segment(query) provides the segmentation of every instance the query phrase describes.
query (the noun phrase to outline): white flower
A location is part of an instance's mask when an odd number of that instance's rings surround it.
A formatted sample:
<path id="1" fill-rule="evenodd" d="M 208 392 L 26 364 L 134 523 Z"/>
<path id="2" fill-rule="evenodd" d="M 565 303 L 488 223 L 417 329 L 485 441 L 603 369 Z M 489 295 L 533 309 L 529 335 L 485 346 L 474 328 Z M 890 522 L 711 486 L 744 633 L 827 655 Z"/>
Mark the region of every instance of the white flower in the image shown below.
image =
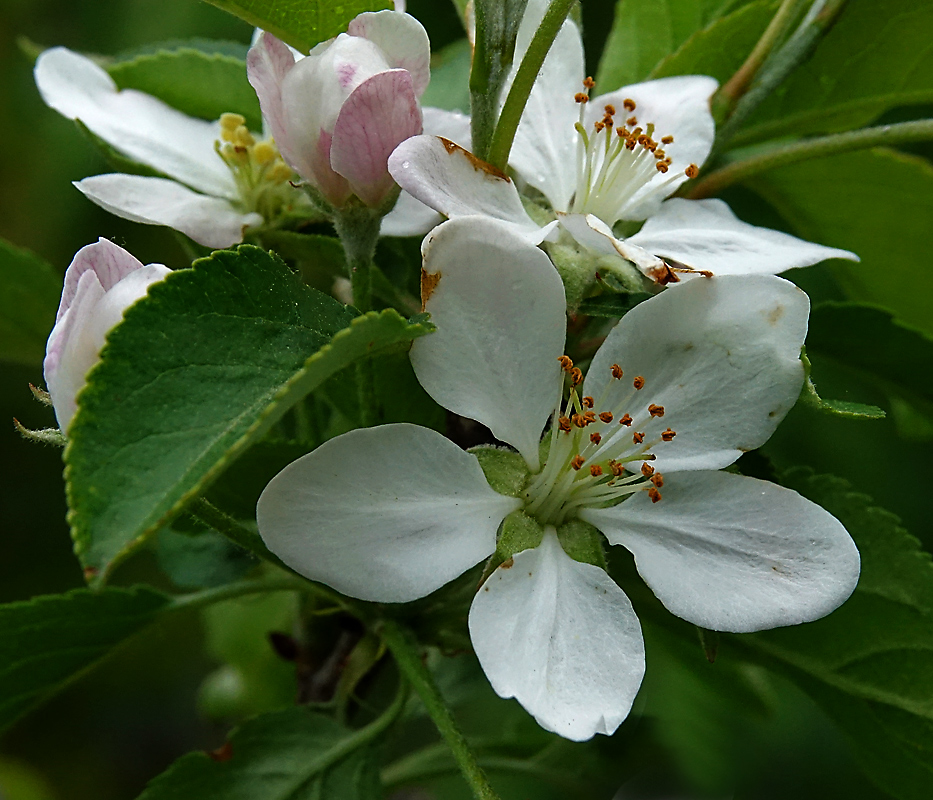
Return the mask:
<path id="1" fill-rule="evenodd" d="M 361 13 L 348 25 L 348 32 L 314 47 L 308 56 L 296 61 L 293 51 L 268 32 L 261 36 L 248 55 L 248 76 L 258 95 L 265 120 L 286 161 L 334 206 L 341 207 L 353 193 L 369 206 L 380 207 L 396 186 L 385 165 L 390 152 L 403 140 L 422 131 L 422 118 L 418 101 L 430 79 L 430 45 L 424 28 L 410 15 L 393 11 Z"/>
<path id="2" fill-rule="evenodd" d="M 163 265 L 154 264 L 145 266 L 123 249 L 102 237 L 96 244 L 88 245 L 78 251 L 65 273 L 63 292 L 54 327 L 48 339 L 44 367 L 44 376 L 60 428 L 65 432 L 76 410 L 76 397 L 83 386 L 88 371 L 97 363 L 108 332 L 122 320 L 125 310 L 146 294 L 151 284 L 164 278 L 171 271 Z"/>
<path id="3" fill-rule="evenodd" d="M 244 228 L 261 225 L 265 214 L 271 217 L 282 204 L 287 192 L 300 196 L 286 184 L 292 175 L 270 142 L 256 142 L 237 115 L 225 115 L 224 124 L 191 118 L 147 94 L 129 89 L 119 90 L 106 71 L 85 57 L 58 46 L 41 53 L 35 65 L 35 81 L 45 103 L 68 118 L 80 121 L 94 134 L 123 155 L 162 174 L 168 178 L 113 173 L 86 178 L 73 184 L 93 202 L 120 217 L 143 223 L 168 226 L 209 247 L 226 247 L 242 241 Z"/>
<path id="4" fill-rule="evenodd" d="M 833 258 L 858 259 L 853 254 L 741 222 L 721 200 L 665 199 L 696 172 L 711 150 L 716 130 L 708 102 L 718 83 L 707 76 L 679 76 L 636 84 L 590 99 L 591 80 L 584 80 L 584 57 L 581 36 L 574 22 L 566 21 L 558 35 L 532 89 L 512 146 L 510 165 L 518 176 L 546 198 L 562 226 L 578 243 L 605 254 L 622 257 L 634 263 L 645 275 L 661 283 L 676 282 L 693 270 L 718 274 L 771 274 Z M 415 197 L 449 217 L 479 214 L 506 221 L 535 244 L 553 236 L 553 222 L 540 227 L 526 212 L 513 181 L 437 136 L 421 135 L 402 143 L 389 160 L 389 169 L 396 181 Z M 547 7 L 547 3 L 531 0 L 519 30 L 515 60 L 518 64 Z M 612 226 L 620 220 L 647 221 L 637 234 L 621 240 L 613 235 Z"/>
<path id="5" fill-rule="evenodd" d="M 798 355 L 807 328 L 808 300 L 794 285 L 773 276 L 734 276 L 693 281 L 640 304 L 616 326 L 592 360 L 586 382 L 564 357 L 565 301 L 562 283 L 545 255 L 501 223 L 471 218 L 442 224 L 426 241 L 424 299 L 438 331 L 414 344 L 411 361 L 421 384 L 441 405 L 484 424 L 521 454 L 530 473 L 524 486 L 509 497 L 491 489 L 477 459 L 433 430 L 406 423 L 349 431 L 288 466 L 265 488 L 258 505 L 258 528 L 268 547 L 298 572 L 354 597 L 381 602 L 407 602 L 430 593 L 496 551 L 499 524 L 532 519 L 539 539 L 516 549 L 486 581 L 472 603 L 469 620 L 473 646 L 494 689 L 503 697 L 515 697 L 546 728 L 576 741 L 613 732 L 629 712 L 645 668 L 641 630 L 627 597 L 600 566 L 575 560 L 565 553 L 567 531 L 585 521 L 633 553 L 641 576 L 670 611 L 706 629 L 745 632 L 817 619 L 839 606 L 853 590 L 859 573 L 859 553 L 841 524 L 822 509 L 783 487 L 719 470 L 766 441 L 799 394 L 804 374 Z M 566 369 L 575 388 L 563 399 Z M 552 429 L 538 446 L 548 418 Z"/>

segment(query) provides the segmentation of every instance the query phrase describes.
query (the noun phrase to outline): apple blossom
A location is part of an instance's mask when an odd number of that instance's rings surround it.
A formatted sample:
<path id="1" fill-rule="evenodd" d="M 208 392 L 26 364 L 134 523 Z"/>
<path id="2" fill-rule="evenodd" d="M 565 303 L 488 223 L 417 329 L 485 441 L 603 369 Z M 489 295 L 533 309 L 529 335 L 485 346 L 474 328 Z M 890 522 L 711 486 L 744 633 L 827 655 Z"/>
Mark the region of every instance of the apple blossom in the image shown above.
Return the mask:
<path id="1" fill-rule="evenodd" d="M 45 103 L 65 116 L 81 122 L 88 130 L 125 156 L 168 177 L 158 177 L 113 173 L 86 178 L 73 184 L 93 202 L 116 215 L 140 223 L 170 226 L 207 247 L 227 247 L 243 240 L 243 230 L 274 219 L 285 206 L 305 200 L 287 184 L 292 175 L 271 140 L 258 141 L 245 127 L 241 116 L 229 113 L 215 123 L 189 117 L 150 95 L 130 89 L 119 90 L 105 70 L 87 58 L 60 46 L 42 52 L 35 65 L 35 81 Z"/>
<path id="2" fill-rule="evenodd" d="M 66 431 L 76 410 L 76 398 L 84 384 L 87 373 L 97 363 L 108 332 L 121 321 L 127 308 L 146 294 L 151 284 L 164 278 L 171 270 L 159 264 L 142 265 L 136 258 L 109 240 L 101 238 L 97 243 L 85 246 L 78 251 L 65 273 L 63 292 L 54 327 L 48 339 L 44 364 L 44 376 L 58 422 L 62 431 Z"/>
<path id="3" fill-rule="evenodd" d="M 664 285 L 704 271 L 719 275 L 756 273 L 771 274 L 833 258 L 858 259 L 854 254 L 739 221 L 721 200 L 665 199 L 695 175 L 710 152 L 716 132 L 708 101 L 718 85 L 711 77 L 694 75 L 664 78 L 628 86 L 591 99 L 592 79 L 585 78 L 583 46 L 578 27 L 570 20 L 564 23 L 533 86 L 511 150 L 510 166 L 523 182 L 542 194 L 563 229 L 583 247 L 632 262 L 647 276 Z M 389 169 L 396 181 L 418 199 L 449 217 L 478 214 L 506 221 L 532 243 L 555 239 L 554 221 L 542 225 L 529 215 L 511 178 L 440 137 L 422 135 L 403 142 L 389 158 Z M 547 8 L 547 2 L 530 0 L 518 33 L 515 64 L 519 62 Z M 616 238 L 611 227 L 619 221 L 646 221 L 641 230 L 628 238 Z"/>
<path id="4" fill-rule="evenodd" d="M 270 33 L 262 33 L 248 55 L 248 77 L 258 95 L 264 118 L 285 160 L 334 207 L 342 207 L 353 194 L 375 209 L 387 201 L 396 186 L 386 167 L 387 157 L 400 142 L 422 131 L 422 115 L 417 101 L 429 83 L 430 44 L 424 28 L 412 17 L 399 11 L 361 13 L 349 24 L 347 33 L 315 46 L 307 57 L 298 60 L 289 48 Z"/>
<path id="5" fill-rule="evenodd" d="M 644 580 L 670 611 L 706 629 L 745 632 L 809 621 L 830 613 L 850 595 L 859 575 L 859 554 L 838 520 L 794 492 L 753 478 L 718 471 L 766 441 L 799 395 L 804 373 L 798 356 L 807 330 L 808 298 L 793 285 L 774 276 L 731 276 L 693 281 L 643 302 L 623 318 L 596 353 L 585 379 L 564 353 L 565 297 L 562 282 L 545 254 L 503 223 L 473 217 L 444 223 L 425 241 L 423 300 L 439 330 L 414 344 L 410 359 L 420 383 L 440 405 L 484 424 L 517 452 L 465 452 L 439 433 L 414 424 L 394 424 L 346 432 L 284 468 L 264 490 L 256 510 L 260 534 L 271 551 L 299 573 L 360 599 L 402 603 L 427 595 L 495 552 L 490 574 L 474 598 L 469 617 L 470 635 L 480 663 L 498 695 L 516 698 L 545 727 L 575 741 L 613 732 L 629 712 L 646 667 L 640 626 L 627 597 L 605 571 L 599 535 L 630 550 Z M 520 463 L 511 489 L 483 473 L 489 455 Z"/>

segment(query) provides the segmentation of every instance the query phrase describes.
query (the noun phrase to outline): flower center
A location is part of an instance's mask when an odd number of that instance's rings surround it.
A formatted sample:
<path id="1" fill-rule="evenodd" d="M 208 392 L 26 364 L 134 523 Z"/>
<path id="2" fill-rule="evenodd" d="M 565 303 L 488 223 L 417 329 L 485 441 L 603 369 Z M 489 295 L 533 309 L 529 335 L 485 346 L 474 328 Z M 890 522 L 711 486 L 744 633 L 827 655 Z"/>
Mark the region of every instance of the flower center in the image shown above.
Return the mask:
<path id="1" fill-rule="evenodd" d="M 659 173 L 667 174 L 672 162 L 663 148 L 674 143 L 673 136 L 665 135 L 655 140 L 655 123 L 647 122 L 642 128 L 636 115 L 636 103 L 630 99 L 624 100 L 623 111 L 629 115 L 620 126 L 615 124 L 616 108 L 611 105 L 604 106 L 604 116 L 588 131 L 583 122 L 585 108 L 590 99 L 589 91 L 595 84 L 591 77 L 584 81 L 585 91 L 574 95 L 580 107 L 579 121 L 574 125 L 578 135 L 578 162 L 577 185 L 570 211 L 574 213 L 591 213 L 610 225 L 623 218 L 625 208 L 640 190 Z M 680 172 L 657 184 L 657 192 L 680 180 Z M 699 170 L 695 164 L 690 164 L 683 173 L 689 178 L 696 177 Z"/>
<path id="2" fill-rule="evenodd" d="M 288 182 L 293 176 L 293 171 L 282 159 L 272 138 L 257 141 L 245 125 L 245 118 L 239 114 L 225 113 L 220 117 L 221 140 L 215 143 L 215 150 L 231 170 L 240 194 L 242 206 L 245 211 L 257 211 L 268 221 L 276 216 L 288 200 Z"/>
<path id="3" fill-rule="evenodd" d="M 648 463 L 656 457 L 650 450 L 660 444 L 672 442 L 676 434 L 669 427 L 652 440 L 646 439 L 645 423 L 664 416 L 664 407 L 653 403 L 643 403 L 640 394 L 645 387 L 645 379 L 639 375 L 632 380 L 632 389 L 610 408 L 603 408 L 609 387 L 599 400 L 577 393 L 584 376 L 566 355 L 559 358 L 570 382 L 569 398 L 555 409 L 550 436 L 550 447 L 544 467 L 532 480 L 525 492 L 526 512 L 544 524 L 559 525 L 578 514 L 579 508 L 610 506 L 639 491 L 647 491 L 653 503 L 660 501 L 663 476 Z M 612 365 L 611 372 L 614 381 L 624 380 L 620 365 Z M 642 462 L 639 471 L 627 472 L 625 465 Z"/>

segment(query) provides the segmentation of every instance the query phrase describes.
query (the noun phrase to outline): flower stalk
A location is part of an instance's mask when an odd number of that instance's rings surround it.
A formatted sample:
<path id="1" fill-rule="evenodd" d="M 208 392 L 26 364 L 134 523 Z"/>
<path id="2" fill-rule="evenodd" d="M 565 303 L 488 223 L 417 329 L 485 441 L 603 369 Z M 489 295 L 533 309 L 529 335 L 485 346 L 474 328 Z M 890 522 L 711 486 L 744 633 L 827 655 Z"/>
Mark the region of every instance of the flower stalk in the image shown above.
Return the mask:
<path id="1" fill-rule="evenodd" d="M 379 632 L 385 644 L 392 653 L 401 672 L 419 696 L 457 763 L 464 778 L 471 788 L 476 800 L 500 800 L 456 723 L 431 674 L 422 659 L 420 648 L 412 633 L 393 620 L 385 620 Z"/>
<path id="2" fill-rule="evenodd" d="M 813 138 L 766 150 L 744 159 L 735 161 L 707 175 L 691 186 L 685 196 L 693 200 L 716 195 L 729 186 L 762 172 L 802 161 L 880 146 L 891 146 L 911 142 L 933 140 L 933 118 L 880 126 Z"/>
<path id="3" fill-rule="evenodd" d="M 503 170 L 507 163 L 515 135 L 531 90 L 547 55 L 573 5 L 574 0 L 553 0 L 529 45 L 515 76 L 495 127 L 486 161 Z"/>

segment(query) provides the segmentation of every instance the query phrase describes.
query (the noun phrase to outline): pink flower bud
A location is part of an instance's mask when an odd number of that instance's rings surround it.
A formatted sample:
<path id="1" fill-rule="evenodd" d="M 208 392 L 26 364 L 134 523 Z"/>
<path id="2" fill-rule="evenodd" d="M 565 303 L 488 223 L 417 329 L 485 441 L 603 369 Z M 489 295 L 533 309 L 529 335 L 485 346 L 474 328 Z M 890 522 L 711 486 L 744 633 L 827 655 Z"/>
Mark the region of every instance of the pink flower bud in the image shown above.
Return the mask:
<path id="1" fill-rule="evenodd" d="M 66 272 L 62 297 L 55 324 L 48 340 L 44 368 L 45 379 L 59 425 L 65 432 L 76 410 L 76 397 L 84 385 L 87 372 L 97 363 L 108 332 L 121 321 L 125 310 L 137 300 L 146 295 L 149 285 L 164 278 L 170 271 L 163 265 L 143 265 L 132 255 L 108 240 L 102 238 L 95 244 L 89 245 L 78 251 Z"/>
<path id="2" fill-rule="evenodd" d="M 387 158 L 399 143 L 422 132 L 422 116 L 418 101 L 429 81 L 430 48 L 426 32 L 414 18 L 397 11 L 364 12 L 351 22 L 346 33 L 313 48 L 309 55 L 296 61 L 293 51 L 273 36 L 265 32 L 249 52 L 248 77 L 258 96 L 266 123 L 287 163 L 305 180 L 316 187 L 331 204 L 340 207 L 354 194 L 370 207 L 380 206 L 395 185 L 387 169 Z"/>

